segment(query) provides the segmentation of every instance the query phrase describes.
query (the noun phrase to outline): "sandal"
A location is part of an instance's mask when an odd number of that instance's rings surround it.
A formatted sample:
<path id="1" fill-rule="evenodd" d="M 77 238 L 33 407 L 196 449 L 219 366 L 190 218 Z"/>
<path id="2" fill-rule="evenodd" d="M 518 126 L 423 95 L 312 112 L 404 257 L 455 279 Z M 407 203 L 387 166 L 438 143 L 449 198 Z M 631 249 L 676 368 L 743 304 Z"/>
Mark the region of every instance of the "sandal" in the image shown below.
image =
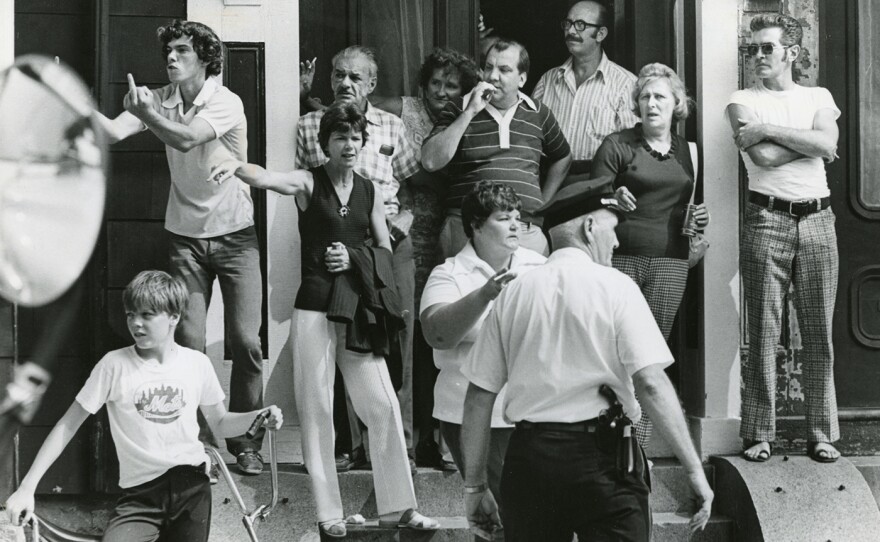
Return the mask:
<path id="1" fill-rule="evenodd" d="M 834 463 L 840 458 L 840 454 L 831 443 L 823 443 L 812 441 L 807 443 L 807 455 L 814 461 L 822 463 Z M 823 444 L 827 446 L 827 448 L 817 449 L 818 444 Z"/>
<path id="2" fill-rule="evenodd" d="M 772 457 L 772 443 L 767 441 L 753 440 L 744 440 L 744 448 L 742 454 L 743 458 L 751 462 L 766 462 Z M 768 449 L 761 449 L 755 457 L 751 456 L 745 453 L 752 448 L 766 443 Z"/>
<path id="3" fill-rule="evenodd" d="M 409 529 L 423 531 L 431 531 L 438 530 L 441 526 L 438 520 L 427 517 L 412 509 L 408 509 L 402 514 L 398 520 L 379 519 L 379 527 L 395 527 L 401 529 Z"/>
<path id="4" fill-rule="evenodd" d="M 318 522 L 319 532 L 323 535 L 332 538 L 342 538 L 346 537 L 347 533 L 345 521 L 341 519 L 334 519 L 321 522 Z"/>

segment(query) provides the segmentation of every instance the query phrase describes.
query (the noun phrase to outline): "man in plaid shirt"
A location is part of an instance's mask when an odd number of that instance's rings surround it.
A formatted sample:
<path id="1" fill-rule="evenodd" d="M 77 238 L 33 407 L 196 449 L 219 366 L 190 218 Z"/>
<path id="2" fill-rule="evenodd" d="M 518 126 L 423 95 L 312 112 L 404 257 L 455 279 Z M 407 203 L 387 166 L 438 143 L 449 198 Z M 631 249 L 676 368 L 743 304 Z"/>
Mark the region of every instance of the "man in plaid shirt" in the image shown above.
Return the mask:
<path id="1" fill-rule="evenodd" d="M 359 106 L 364 112 L 369 123 L 367 139 L 354 170 L 364 178 L 373 181 L 382 192 L 392 240 L 395 281 L 401 301 L 406 309 L 406 328 L 401 337 L 403 369 L 403 384 L 398 394 L 407 448 L 412 451 L 412 340 L 414 301 L 414 265 L 411 241 L 408 236 L 413 217 L 411 211 L 402 207 L 398 195 L 404 181 L 416 173 L 420 166 L 413 149 L 406 138 L 403 122 L 396 116 L 369 105 L 368 96 L 376 87 L 378 67 L 373 49 L 355 45 L 336 53 L 332 62 L 331 86 L 336 102 L 350 102 Z M 297 134 L 296 168 L 309 169 L 323 165 L 328 161 L 318 141 L 319 124 L 324 111 L 314 111 L 299 118 Z M 366 458 L 361 453 L 337 458 L 337 470 L 348 470 Z M 353 448 L 359 448 L 363 442 L 360 427 L 349 402 Z"/>

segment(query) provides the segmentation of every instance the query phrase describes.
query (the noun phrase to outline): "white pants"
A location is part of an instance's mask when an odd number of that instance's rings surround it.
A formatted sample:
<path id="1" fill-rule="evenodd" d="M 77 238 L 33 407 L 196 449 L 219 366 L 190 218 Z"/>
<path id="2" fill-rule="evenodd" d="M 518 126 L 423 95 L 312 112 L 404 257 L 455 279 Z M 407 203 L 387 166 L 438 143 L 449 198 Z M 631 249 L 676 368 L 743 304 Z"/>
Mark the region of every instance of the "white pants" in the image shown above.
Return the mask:
<path id="1" fill-rule="evenodd" d="M 338 364 L 356 413 L 369 429 L 375 493 L 379 515 L 417 507 L 404 438 L 399 404 L 384 360 L 372 354 L 361 354 L 345 349 L 345 325 L 331 322 L 326 317 L 326 313 L 295 309 L 292 318 L 293 366 L 295 398 L 301 424 L 303 456 L 310 476 L 319 521 L 344 518 L 334 458 L 333 395 L 336 363 Z"/>

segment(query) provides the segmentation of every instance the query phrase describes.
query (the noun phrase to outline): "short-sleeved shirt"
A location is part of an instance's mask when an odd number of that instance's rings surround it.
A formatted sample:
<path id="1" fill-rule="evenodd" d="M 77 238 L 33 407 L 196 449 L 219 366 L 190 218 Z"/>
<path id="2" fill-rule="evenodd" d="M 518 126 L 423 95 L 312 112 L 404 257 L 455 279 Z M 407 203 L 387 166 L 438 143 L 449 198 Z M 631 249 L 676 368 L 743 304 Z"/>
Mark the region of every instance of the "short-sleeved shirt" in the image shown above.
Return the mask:
<path id="1" fill-rule="evenodd" d="M 736 104 L 746 107 L 755 114 L 759 122 L 788 128 L 808 130 L 813 129 L 815 116 L 818 111 L 829 108 L 837 119 L 841 113 L 828 90 L 821 87 L 805 87 L 797 84 L 791 90 L 775 91 L 767 89 L 760 80 L 754 87 L 734 92 L 731 96 L 728 105 Z M 820 157 L 804 157 L 776 167 L 757 166 L 743 150 L 742 155 L 748 173 L 750 190 L 791 201 L 822 198 L 830 194 L 824 164 Z M 729 115 L 729 109 L 725 109 L 725 116 Z"/>
<path id="2" fill-rule="evenodd" d="M 420 164 L 415 152 L 406 136 L 404 124 L 399 117 L 367 104 L 365 113 L 368 123 L 367 131 L 368 137 L 364 147 L 359 154 L 355 170 L 362 177 L 375 183 L 381 189 L 386 208 L 386 216 L 394 216 L 399 212 L 400 204 L 397 195 L 401 184 L 418 171 Z M 318 138 L 320 123 L 324 110 L 307 113 L 299 119 L 297 130 L 296 169 L 312 169 L 325 164 L 329 159 L 322 150 Z"/>
<path id="3" fill-rule="evenodd" d="M 155 109 L 160 115 L 173 122 L 188 125 L 198 118 L 208 122 L 217 137 L 184 153 L 166 145 L 166 154 L 171 176 L 171 187 L 166 211 L 165 228 L 172 233 L 192 238 L 209 238 L 239 231 L 254 224 L 253 207 L 249 188 L 243 181 L 234 177 L 221 184 L 207 182 L 213 164 L 211 156 L 221 146 L 239 161 L 247 162 L 247 124 L 241 99 L 227 88 L 220 85 L 212 78 L 208 78 L 188 111 L 184 111 L 184 103 L 178 85 L 172 84 L 153 90 Z"/>
<path id="4" fill-rule="evenodd" d="M 547 262 L 509 284 L 497 299 L 462 370 L 469 381 L 486 390 L 497 393 L 507 384 L 503 410 L 505 420 L 514 423 L 519 421 L 572 423 L 594 418 L 610 404 L 599 393 L 600 386 L 605 383 L 614 390 L 628 416 L 635 422 L 642 414 L 634 395 L 632 375 L 650 365 L 669 366 L 673 358 L 640 290 L 632 280 L 618 270 L 597 264 L 581 249 L 563 248 L 552 253 Z"/>
<path id="5" fill-rule="evenodd" d="M 448 209 L 460 209 L 462 201 L 480 180 L 491 180 L 508 185 L 518 194 L 523 204 L 522 218 L 538 223 L 542 222 L 531 213 L 543 205 L 539 172 L 541 158 L 545 155 L 551 163 L 570 155 L 569 146 L 552 112 L 544 105 L 520 93 L 519 102 L 502 114 L 490 104 L 471 120 L 462 137 L 455 153 L 445 168 L 450 184 L 445 204 Z M 469 95 L 449 102 L 439 116 L 432 132 L 431 137 L 441 132 L 454 122 L 467 106 L 469 99 Z"/>
<path id="6" fill-rule="evenodd" d="M 636 209 L 625 214 L 627 219 L 615 227 L 620 246 L 615 250 L 615 255 L 623 255 L 687 259 L 689 251 L 689 238 L 681 235 L 685 206 L 689 203 L 694 187 L 694 177 L 693 166 L 687 142 L 676 134 L 672 134 L 672 146 L 667 154 L 663 155 L 652 149 L 645 140 L 640 125 L 608 136 L 598 150 L 592 163 L 592 178 L 611 181 L 615 189 L 623 186 L 627 187 L 637 200 Z"/>
<path id="7" fill-rule="evenodd" d="M 612 61 L 604 53 L 595 73 L 577 87 L 571 57 L 562 65 L 548 71 L 541 77 L 532 93 L 533 98 L 542 102 L 553 112 L 572 150 L 573 160 L 591 160 L 605 137 L 609 134 L 633 127 L 639 119 L 633 112 L 632 93 L 637 79 L 635 75 Z"/>
<path id="8" fill-rule="evenodd" d="M 143 360 L 132 346 L 109 352 L 98 362 L 76 399 L 87 412 L 94 414 L 106 403 L 108 411 L 110 426 L 120 465 L 120 488 L 133 487 L 155 479 L 174 466 L 183 465 L 197 466 L 208 461 L 203 444 L 198 440 L 199 430 L 196 411 L 199 405 L 214 405 L 223 401 L 224 395 L 210 360 L 198 351 L 176 345 L 172 354 L 164 363 Z"/>
<path id="9" fill-rule="evenodd" d="M 478 321 L 454 348 L 440 350 L 434 348 L 434 363 L 440 371 L 434 389 L 434 406 L 433 417 L 441 421 L 458 424 L 462 424 L 463 408 L 468 382 L 460 369 L 467 360 L 469 353 L 493 304 L 490 302 Z M 487 263 L 479 257 L 469 241 L 457 255 L 448 259 L 433 270 L 423 292 L 422 307 L 426 308 L 441 303 L 454 303 L 481 287 L 497 273 Z M 514 254 L 509 268 L 517 273 L 517 280 L 526 272 L 544 263 L 546 259 L 542 254 L 520 247 Z M 500 414 L 505 394 L 503 388 L 496 399 L 492 417 L 492 427 L 509 427 Z"/>

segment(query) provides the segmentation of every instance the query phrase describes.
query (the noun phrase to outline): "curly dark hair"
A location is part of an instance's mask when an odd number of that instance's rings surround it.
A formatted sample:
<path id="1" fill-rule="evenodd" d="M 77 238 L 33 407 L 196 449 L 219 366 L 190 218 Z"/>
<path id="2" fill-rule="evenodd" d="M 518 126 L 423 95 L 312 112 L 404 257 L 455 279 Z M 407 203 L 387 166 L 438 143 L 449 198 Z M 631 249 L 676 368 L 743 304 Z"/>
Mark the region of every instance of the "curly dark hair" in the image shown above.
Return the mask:
<path id="1" fill-rule="evenodd" d="M 790 16 L 781 14 L 758 15 L 750 21 L 750 31 L 755 32 L 767 28 L 779 28 L 783 31 L 780 40 L 780 44 L 785 46 L 800 45 L 802 44 L 803 31 L 802 26 L 798 20 Z"/>
<path id="2" fill-rule="evenodd" d="M 184 36 L 192 37 L 193 48 L 199 59 L 206 63 L 206 76 L 212 76 L 219 75 L 222 71 L 224 46 L 213 30 L 204 24 L 192 21 L 174 20 L 168 26 L 158 27 L 157 36 L 162 45 L 162 51 L 163 59 L 166 59 L 169 52 L 168 43 Z"/>
<path id="3" fill-rule="evenodd" d="M 362 146 L 366 143 L 368 136 L 367 127 L 368 123 L 365 115 L 355 104 L 347 102 L 336 102 L 325 110 L 320 121 L 318 137 L 320 147 L 326 154 L 331 135 L 335 132 L 346 132 L 350 130 L 354 132 L 360 132 L 362 135 Z"/>
<path id="4" fill-rule="evenodd" d="M 473 238 L 474 228 L 481 228 L 493 211 L 521 211 L 522 203 L 515 191 L 508 185 L 493 181 L 484 180 L 479 182 L 469 194 L 462 200 L 461 211 L 462 223 L 465 234 L 469 239 Z"/>
<path id="5" fill-rule="evenodd" d="M 471 58 L 451 48 L 435 48 L 425 59 L 421 67 L 419 77 L 420 86 L 426 90 L 434 72 L 439 69 L 448 74 L 457 72 L 459 76 L 459 82 L 463 95 L 469 93 L 477 83 L 479 79 L 477 65 Z"/>

